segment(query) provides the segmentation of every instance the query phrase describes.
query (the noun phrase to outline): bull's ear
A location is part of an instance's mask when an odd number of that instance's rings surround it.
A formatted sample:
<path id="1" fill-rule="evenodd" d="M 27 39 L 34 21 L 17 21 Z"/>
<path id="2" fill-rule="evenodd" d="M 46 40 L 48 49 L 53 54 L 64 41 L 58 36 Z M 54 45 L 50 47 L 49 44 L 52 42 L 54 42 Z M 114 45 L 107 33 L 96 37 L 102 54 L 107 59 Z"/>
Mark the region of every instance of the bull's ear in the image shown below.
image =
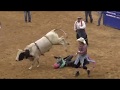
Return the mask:
<path id="1" fill-rule="evenodd" d="M 19 52 L 21 49 L 18 49 Z"/>
<path id="2" fill-rule="evenodd" d="M 18 51 L 24 51 L 22 49 L 18 49 Z"/>

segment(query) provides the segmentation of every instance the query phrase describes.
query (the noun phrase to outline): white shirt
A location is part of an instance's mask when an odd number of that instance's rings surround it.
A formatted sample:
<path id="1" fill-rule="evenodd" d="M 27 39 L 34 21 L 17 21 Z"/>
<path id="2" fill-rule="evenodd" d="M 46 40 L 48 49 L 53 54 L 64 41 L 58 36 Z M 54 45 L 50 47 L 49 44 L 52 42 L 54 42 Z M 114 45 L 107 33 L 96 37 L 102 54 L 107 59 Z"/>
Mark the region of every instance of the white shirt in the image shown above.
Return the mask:
<path id="1" fill-rule="evenodd" d="M 86 25 L 84 21 L 83 20 L 79 22 L 77 21 L 75 21 L 74 26 L 74 30 L 76 31 L 78 29 L 85 29 L 86 27 Z M 82 26 L 81 24 L 82 22 Z"/>

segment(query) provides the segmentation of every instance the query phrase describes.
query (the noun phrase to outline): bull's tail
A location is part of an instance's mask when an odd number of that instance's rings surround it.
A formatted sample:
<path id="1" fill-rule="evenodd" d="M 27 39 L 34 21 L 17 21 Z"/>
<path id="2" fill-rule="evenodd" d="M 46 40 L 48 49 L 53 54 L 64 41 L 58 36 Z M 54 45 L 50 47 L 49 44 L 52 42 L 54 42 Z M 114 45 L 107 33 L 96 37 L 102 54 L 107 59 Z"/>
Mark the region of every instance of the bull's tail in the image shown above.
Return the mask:
<path id="1" fill-rule="evenodd" d="M 53 31 L 57 31 L 58 30 L 62 31 L 65 35 L 65 38 L 69 38 L 68 37 L 67 33 L 63 30 L 61 29 L 53 29 Z"/>

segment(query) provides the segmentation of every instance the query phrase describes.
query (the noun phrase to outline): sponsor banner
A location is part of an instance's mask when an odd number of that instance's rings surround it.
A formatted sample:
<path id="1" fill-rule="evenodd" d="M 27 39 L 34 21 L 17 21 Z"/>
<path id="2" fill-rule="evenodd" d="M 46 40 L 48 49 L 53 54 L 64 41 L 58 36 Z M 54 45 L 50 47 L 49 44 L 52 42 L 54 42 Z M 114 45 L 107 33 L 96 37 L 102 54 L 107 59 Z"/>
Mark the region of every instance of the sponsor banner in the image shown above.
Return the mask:
<path id="1" fill-rule="evenodd" d="M 105 12 L 104 13 L 103 20 L 103 24 L 107 26 L 114 27 L 112 28 L 120 29 L 120 11 L 107 11 Z"/>

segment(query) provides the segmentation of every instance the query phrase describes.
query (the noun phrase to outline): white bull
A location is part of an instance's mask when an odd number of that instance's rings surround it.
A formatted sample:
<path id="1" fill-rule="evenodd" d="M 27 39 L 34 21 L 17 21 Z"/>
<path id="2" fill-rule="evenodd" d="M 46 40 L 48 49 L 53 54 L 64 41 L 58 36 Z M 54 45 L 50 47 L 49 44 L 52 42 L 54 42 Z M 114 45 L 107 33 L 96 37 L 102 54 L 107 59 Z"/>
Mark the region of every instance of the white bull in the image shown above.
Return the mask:
<path id="1" fill-rule="evenodd" d="M 18 49 L 17 56 L 16 57 L 16 61 L 20 61 L 24 59 L 28 59 L 34 62 L 32 64 L 29 68 L 30 69 L 32 69 L 33 66 L 36 61 L 38 63 L 37 67 L 39 67 L 39 61 L 40 55 L 44 55 L 44 53 L 49 51 L 52 47 L 54 45 L 63 45 L 66 51 L 67 51 L 67 47 L 65 46 L 69 45 L 69 44 L 62 35 L 60 38 L 57 33 L 54 31 L 59 30 L 61 30 L 66 36 L 66 34 L 63 30 L 59 29 L 54 29 L 52 30 L 46 34 L 46 35 L 41 38 L 33 43 L 30 44 L 25 47 L 24 50 Z"/>

